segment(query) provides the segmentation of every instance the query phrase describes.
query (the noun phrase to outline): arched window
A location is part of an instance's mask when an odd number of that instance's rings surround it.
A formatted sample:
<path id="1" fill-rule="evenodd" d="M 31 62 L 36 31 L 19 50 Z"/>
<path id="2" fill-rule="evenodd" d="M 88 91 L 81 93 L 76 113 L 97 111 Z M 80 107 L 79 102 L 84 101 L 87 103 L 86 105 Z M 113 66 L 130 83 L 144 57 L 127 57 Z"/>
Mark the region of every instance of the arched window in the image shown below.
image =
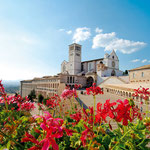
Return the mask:
<path id="1" fill-rule="evenodd" d="M 111 76 L 115 76 L 116 74 L 115 70 L 113 70 L 112 69 Z"/>
<path id="2" fill-rule="evenodd" d="M 70 77 L 70 83 L 72 83 L 72 77 Z"/>

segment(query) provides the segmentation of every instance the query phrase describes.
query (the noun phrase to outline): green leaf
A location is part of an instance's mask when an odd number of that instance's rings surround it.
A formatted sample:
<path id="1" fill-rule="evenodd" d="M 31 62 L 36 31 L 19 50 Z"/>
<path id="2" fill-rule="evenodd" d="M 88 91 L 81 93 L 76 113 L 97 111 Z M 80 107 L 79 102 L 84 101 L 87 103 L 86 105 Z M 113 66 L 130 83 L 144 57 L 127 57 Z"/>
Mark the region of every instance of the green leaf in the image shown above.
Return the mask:
<path id="1" fill-rule="evenodd" d="M 24 116 L 23 116 L 18 120 L 22 120 L 23 123 L 28 121 L 29 120 L 28 117 Z"/>
<path id="2" fill-rule="evenodd" d="M 136 128 L 138 130 L 143 130 L 147 127 L 143 124 L 143 122 L 139 120 L 137 125 Z"/>
<path id="3" fill-rule="evenodd" d="M 101 150 L 105 150 L 105 147 L 103 145 L 98 149 Z"/>
<path id="4" fill-rule="evenodd" d="M 102 142 L 106 149 L 108 149 L 108 147 L 110 143 L 111 139 L 109 135 L 105 135 L 102 140 Z"/>
<path id="5" fill-rule="evenodd" d="M 136 150 L 136 149 L 132 142 L 127 141 L 125 144 L 125 145 L 129 147 L 130 150 Z"/>
<path id="6" fill-rule="evenodd" d="M 11 141 L 8 141 L 7 145 L 7 149 L 9 149 L 11 145 Z"/>

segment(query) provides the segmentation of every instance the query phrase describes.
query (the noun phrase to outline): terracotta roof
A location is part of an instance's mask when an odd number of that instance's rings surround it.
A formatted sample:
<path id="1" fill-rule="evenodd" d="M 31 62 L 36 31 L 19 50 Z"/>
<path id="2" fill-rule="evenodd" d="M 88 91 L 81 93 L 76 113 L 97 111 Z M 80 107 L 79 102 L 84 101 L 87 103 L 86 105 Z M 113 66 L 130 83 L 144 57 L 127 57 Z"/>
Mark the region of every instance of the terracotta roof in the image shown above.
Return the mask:
<path id="1" fill-rule="evenodd" d="M 146 69 L 150 69 L 150 64 L 148 65 L 146 65 L 139 67 L 129 70 L 130 71 L 141 70 Z"/>
<path id="2" fill-rule="evenodd" d="M 82 63 L 95 61 L 103 60 L 105 58 L 98 58 L 100 59 L 95 59 L 86 61 L 80 62 Z"/>

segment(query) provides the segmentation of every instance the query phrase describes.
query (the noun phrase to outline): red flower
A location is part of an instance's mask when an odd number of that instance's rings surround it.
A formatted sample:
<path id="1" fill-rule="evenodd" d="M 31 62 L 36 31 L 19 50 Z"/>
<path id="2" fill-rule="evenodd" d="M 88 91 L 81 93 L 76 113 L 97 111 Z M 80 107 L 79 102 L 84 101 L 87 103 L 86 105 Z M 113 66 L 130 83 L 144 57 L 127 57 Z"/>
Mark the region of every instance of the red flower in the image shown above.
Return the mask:
<path id="1" fill-rule="evenodd" d="M 27 137 L 22 138 L 21 142 L 29 142 L 29 141 L 35 144 L 36 145 L 32 147 L 27 150 L 41 150 L 41 149 L 43 145 L 43 143 L 36 140 L 36 138 L 30 134 L 26 132 L 25 135 Z"/>
<path id="2" fill-rule="evenodd" d="M 70 118 L 74 119 L 76 122 L 72 124 L 74 125 L 79 124 L 77 123 L 81 120 L 82 116 L 80 111 L 74 114 L 70 114 Z"/>
<path id="3" fill-rule="evenodd" d="M 99 94 L 103 94 L 103 92 L 100 87 L 96 87 L 96 83 L 93 83 L 93 86 L 89 87 L 91 88 L 86 88 L 86 91 L 87 95 L 93 94 L 92 95 L 94 96 Z"/>
<path id="4" fill-rule="evenodd" d="M 75 89 L 71 90 L 70 89 L 66 89 L 62 92 L 61 97 L 61 98 L 66 99 L 70 99 L 74 96 L 75 97 L 77 97 L 77 94 Z"/>
<path id="5" fill-rule="evenodd" d="M 134 89 L 135 93 L 134 92 L 133 96 L 138 97 L 140 97 L 146 100 L 148 100 L 148 99 L 150 95 L 149 88 L 144 88 L 140 87 L 142 88 Z"/>
<path id="6" fill-rule="evenodd" d="M 43 119 L 43 122 L 40 123 L 40 127 L 46 132 L 46 136 L 44 138 L 40 143 L 44 143 L 42 149 L 43 150 L 48 150 L 50 145 L 52 145 L 53 149 L 58 150 L 58 146 L 55 140 L 57 138 L 61 138 L 63 135 L 64 130 L 68 136 L 73 135 L 71 134 L 75 131 L 68 129 L 66 129 L 63 125 L 63 121 L 64 123 L 63 119 L 57 118 L 53 118 L 49 112 L 43 112 L 47 115 L 43 116 L 38 116 L 34 117 L 37 118 L 39 117 Z"/>
<path id="7" fill-rule="evenodd" d="M 81 84 L 76 84 L 75 83 L 74 88 L 77 89 L 81 88 Z"/>
<path id="8" fill-rule="evenodd" d="M 93 108 L 94 107 L 89 107 L 89 109 L 84 109 L 83 107 L 83 119 L 84 121 L 89 123 L 89 124 L 93 126 L 93 119 L 94 121 L 93 116 L 93 111 L 94 113 Z"/>
<path id="9" fill-rule="evenodd" d="M 22 103 L 19 108 L 18 110 L 24 110 L 29 111 L 34 110 L 35 106 L 34 107 L 34 103 L 28 102 L 24 102 L 26 103 Z"/>
<path id="10" fill-rule="evenodd" d="M 123 121 L 123 125 L 127 126 L 128 124 L 128 119 L 130 121 L 134 120 L 131 118 L 130 111 L 132 109 L 132 105 L 131 107 L 128 100 L 124 100 L 124 102 L 120 100 L 118 100 L 116 101 L 120 103 L 119 105 L 118 103 L 117 109 L 116 107 L 115 111 L 117 114 L 116 119 L 115 117 L 116 121 L 120 122 Z"/>
<path id="11" fill-rule="evenodd" d="M 46 105 L 50 108 L 54 108 L 59 105 L 60 101 L 61 101 L 58 95 L 54 95 L 56 96 L 49 98 L 51 99 L 46 100 Z"/>
<path id="12" fill-rule="evenodd" d="M 88 127 L 84 124 L 85 129 L 86 128 L 82 133 L 81 138 L 80 138 L 83 144 L 83 146 L 86 146 L 87 143 L 85 142 L 89 139 L 92 138 L 94 138 L 94 134 L 93 130 Z"/>
<path id="13" fill-rule="evenodd" d="M 104 120 L 105 120 L 107 116 L 108 116 L 113 119 L 114 119 L 115 115 L 114 117 L 114 109 L 112 109 L 114 105 L 115 107 L 116 103 L 117 102 L 110 103 L 110 100 L 106 100 L 106 102 L 104 104 L 104 109 L 102 111 L 103 116 L 102 114 L 102 116 Z"/>

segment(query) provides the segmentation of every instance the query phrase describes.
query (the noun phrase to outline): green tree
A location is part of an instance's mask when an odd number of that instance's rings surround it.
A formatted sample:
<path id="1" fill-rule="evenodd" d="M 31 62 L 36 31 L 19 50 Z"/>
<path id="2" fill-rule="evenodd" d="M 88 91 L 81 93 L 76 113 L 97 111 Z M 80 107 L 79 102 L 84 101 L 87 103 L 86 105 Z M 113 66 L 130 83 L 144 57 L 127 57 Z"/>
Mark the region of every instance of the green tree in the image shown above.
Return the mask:
<path id="1" fill-rule="evenodd" d="M 31 100 L 33 103 L 33 99 L 37 98 L 36 97 L 35 90 L 33 89 L 28 96 L 29 100 Z"/>
<path id="2" fill-rule="evenodd" d="M 128 75 L 128 71 L 126 69 L 123 73 L 123 75 Z"/>
<path id="3" fill-rule="evenodd" d="M 38 102 L 41 103 L 42 103 L 44 98 L 42 94 L 39 94 L 38 97 Z"/>

